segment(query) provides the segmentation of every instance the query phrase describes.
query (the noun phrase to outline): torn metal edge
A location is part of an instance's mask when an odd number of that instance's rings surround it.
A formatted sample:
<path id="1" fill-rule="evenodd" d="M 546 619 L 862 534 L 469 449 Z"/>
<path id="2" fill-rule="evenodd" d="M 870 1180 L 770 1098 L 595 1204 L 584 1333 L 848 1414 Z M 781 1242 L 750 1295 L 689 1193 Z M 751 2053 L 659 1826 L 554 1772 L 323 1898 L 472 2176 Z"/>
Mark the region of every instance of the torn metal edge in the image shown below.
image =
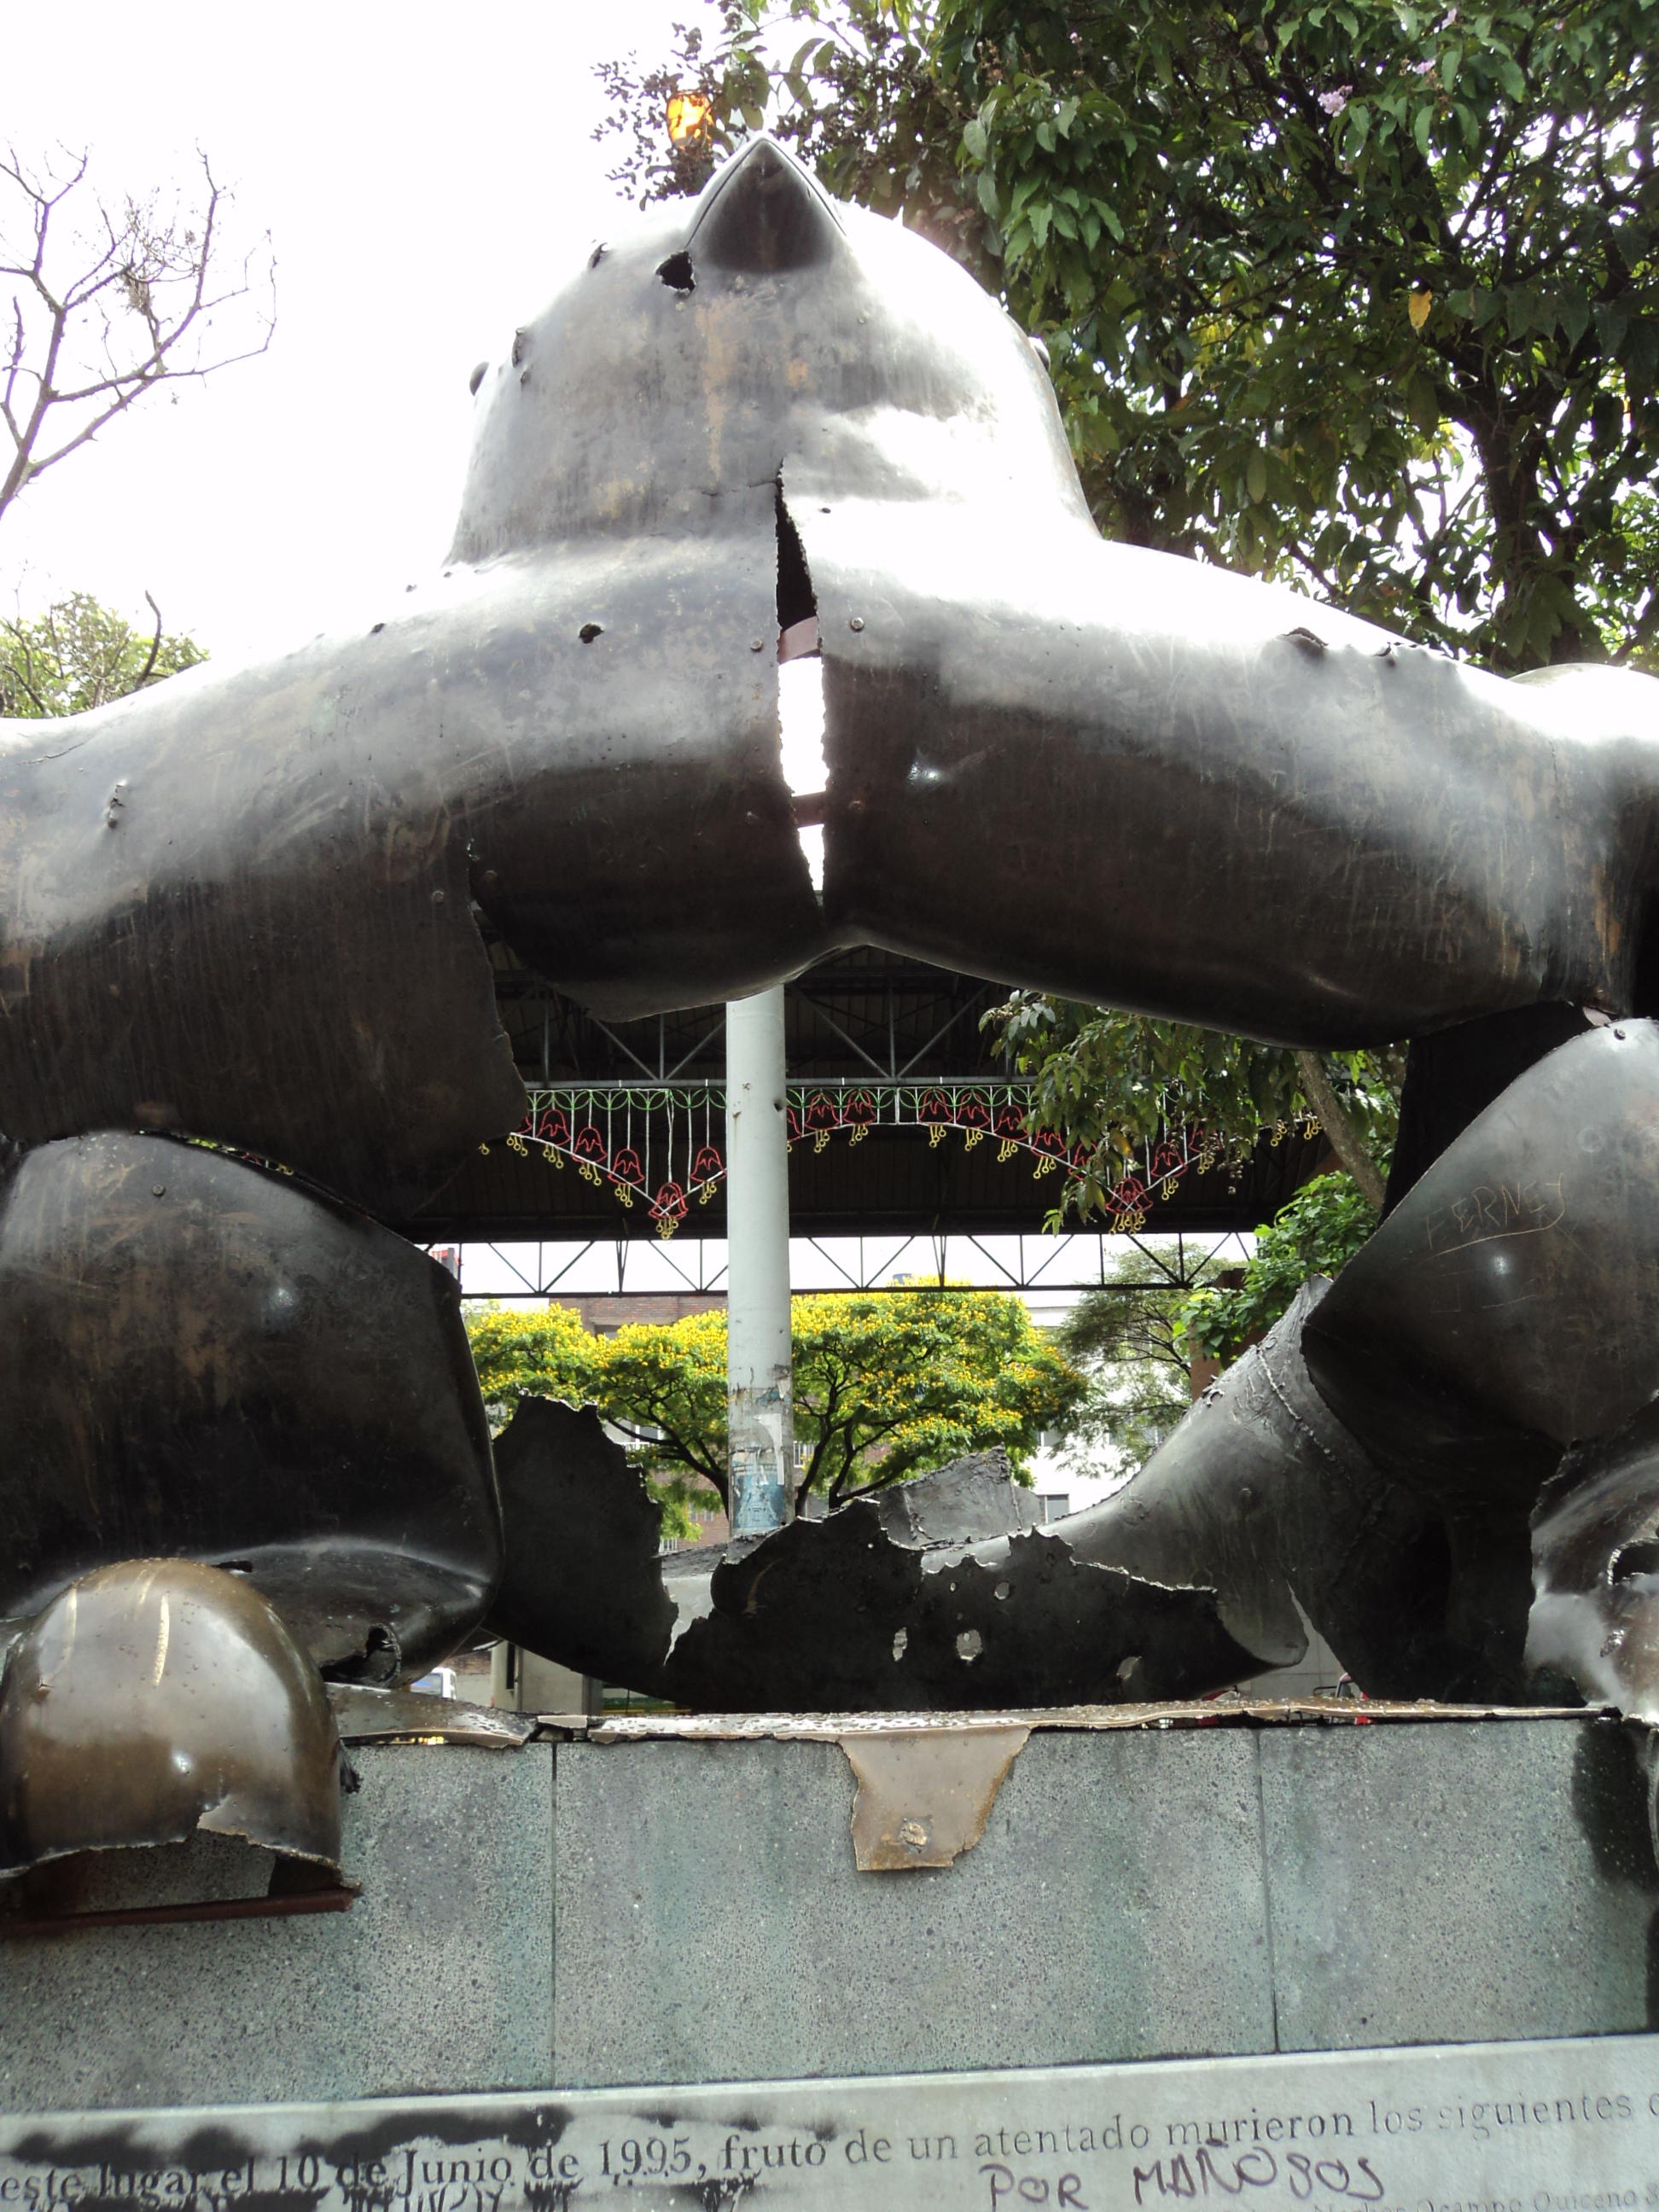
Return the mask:
<path id="1" fill-rule="evenodd" d="M 840 1741 L 848 1736 L 1006 1730 L 1011 1728 L 1090 1733 L 1224 1726 L 1364 1725 L 1423 1723 L 1619 1718 L 1613 1708 L 1601 1705 L 1531 1706 L 1313 1698 L 1302 1700 L 1218 1702 L 1185 1700 L 1140 1705 L 1084 1705 L 975 1712 L 929 1711 L 822 1714 L 615 1714 L 582 1723 L 571 1716 L 540 1715 L 538 1726 L 549 1734 L 603 1746 L 657 1740 Z"/>
<path id="2" fill-rule="evenodd" d="M 506 1750 L 521 1749 L 539 1731 L 537 1717 L 453 1700 L 410 1690 L 331 1683 L 325 1686 L 341 1741 L 348 1745 L 381 1742 L 430 1745 L 458 1745 Z"/>

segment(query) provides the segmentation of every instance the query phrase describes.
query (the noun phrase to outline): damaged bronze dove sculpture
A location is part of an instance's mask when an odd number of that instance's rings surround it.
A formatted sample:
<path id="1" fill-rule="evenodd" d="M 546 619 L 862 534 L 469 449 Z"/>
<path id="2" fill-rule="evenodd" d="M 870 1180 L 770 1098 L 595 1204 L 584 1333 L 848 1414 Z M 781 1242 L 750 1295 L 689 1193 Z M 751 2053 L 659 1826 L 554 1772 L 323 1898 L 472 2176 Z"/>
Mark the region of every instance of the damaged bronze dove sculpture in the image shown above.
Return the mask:
<path id="1" fill-rule="evenodd" d="M 948 1707 L 1193 1694 L 1294 1658 L 1312 1622 L 1368 1690 L 1486 1699 L 1579 1692 L 1659 1722 L 1659 683 L 1602 668 L 1505 682 L 1281 589 L 1097 536 L 1042 364 L 1018 328 L 958 265 L 900 226 L 834 202 L 774 143 L 757 138 L 701 195 L 602 244 L 475 380 L 476 441 L 449 566 L 369 627 L 234 672 L 207 668 L 70 720 L 0 731 L 0 1421 L 1 1762 L 81 1603 L 149 1743 L 167 1730 L 155 1605 L 240 1620 L 255 1596 L 302 1665 L 334 1681 L 405 1682 L 489 1625 L 541 1653 L 688 1705 L 741 1705 L 757 1680 L 800 1706 Z M 480 920 L 541 976 L 602 1013 L 636 1013 L 742 996 L 852 944 L 1304 1048 L 1413 1041 L 1389 1219 L 1335 1284 L 1316 1282 L 1109 1504 L 1039 1531 L 1004 1513 L 864 1502 L 696 1572 L 658 1562 L 655 1516 L 591 1412 L 526 1407 L 493 1453 L 450 1278 L 392 1230 L 525 1106 L 494 1001 Z M 823 890 L 810 878 L 779 755 L 779 638 L 815 623 L 827 711 Z M 40 1856 L 43 1815 L 0 1771 L 0 1869 Z M 200 1634 L 191 1727 L 235 1736 L 236 1668 L 216 1688 Z M 127 1840 L 176 1833 L 179 1807 L 132 1790 Z"/>

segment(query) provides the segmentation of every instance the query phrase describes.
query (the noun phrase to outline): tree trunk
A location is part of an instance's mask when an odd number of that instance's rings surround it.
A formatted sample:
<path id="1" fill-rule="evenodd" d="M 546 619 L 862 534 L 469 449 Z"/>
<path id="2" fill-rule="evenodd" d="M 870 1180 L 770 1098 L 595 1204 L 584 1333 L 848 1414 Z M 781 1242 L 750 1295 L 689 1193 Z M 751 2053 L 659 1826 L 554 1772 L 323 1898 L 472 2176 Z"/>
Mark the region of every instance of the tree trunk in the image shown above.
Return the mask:
<path id="1" fill-rule="evenodd" d="M 1304 1089 L 1342 1166 L 1346 1170 L 1369 1202 L 1380 1211 L 1384 1201 L 1385 1184 L 1362 1138 L 1335 1094 L 1318 1055 L 1309 1050 L 1297 1050 L 1295 1055 Z"/>

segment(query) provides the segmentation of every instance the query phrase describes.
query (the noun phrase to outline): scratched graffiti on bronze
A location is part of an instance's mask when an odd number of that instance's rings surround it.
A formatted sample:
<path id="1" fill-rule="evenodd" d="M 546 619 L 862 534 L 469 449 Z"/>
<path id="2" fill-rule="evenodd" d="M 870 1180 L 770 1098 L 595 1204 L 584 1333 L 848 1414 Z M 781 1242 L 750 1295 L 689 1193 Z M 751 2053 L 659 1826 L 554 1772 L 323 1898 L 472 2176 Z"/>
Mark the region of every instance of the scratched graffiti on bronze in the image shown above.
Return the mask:
<path id="1" fill-rule="evenodd" d="M 1448 1201 L 1443 1210 L 1431 1215 L 1426 1227 L 1429 1252 L 1444 1256 L 1495 1237 L 1540 1234 L 1559 1226 L 1566 1214 L 1566 1202 L 1561 1176 L 1550 1182 L 1481 1186 Z"/>

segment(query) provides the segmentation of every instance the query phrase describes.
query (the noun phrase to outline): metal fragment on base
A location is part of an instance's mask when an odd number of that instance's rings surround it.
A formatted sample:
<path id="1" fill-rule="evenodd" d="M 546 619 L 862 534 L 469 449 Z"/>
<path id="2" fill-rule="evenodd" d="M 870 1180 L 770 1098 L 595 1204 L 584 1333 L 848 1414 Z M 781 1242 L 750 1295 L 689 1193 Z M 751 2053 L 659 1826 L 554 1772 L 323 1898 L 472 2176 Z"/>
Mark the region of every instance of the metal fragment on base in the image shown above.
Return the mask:
<path id="1" fill-rule="evenodd" d="M 261 1845 L 340 1874 L 341 1744 L 321 1680 L 271 1605 L 244 1578 L 185 1559 L 144 1559 L 103 1568 L 75 1582 L 16 1638 L 0 1677 L 0 1874 L 13 1874 L 72 1855 L 181 1841 L 198 1828 Z"/>

